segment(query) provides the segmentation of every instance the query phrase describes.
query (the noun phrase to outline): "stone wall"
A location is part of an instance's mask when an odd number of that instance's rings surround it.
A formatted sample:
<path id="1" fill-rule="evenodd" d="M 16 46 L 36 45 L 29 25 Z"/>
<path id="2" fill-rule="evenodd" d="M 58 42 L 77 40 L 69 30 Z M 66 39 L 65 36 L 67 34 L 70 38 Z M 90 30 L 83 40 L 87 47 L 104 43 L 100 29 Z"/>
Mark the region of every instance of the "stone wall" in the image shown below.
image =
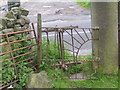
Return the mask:
<path id="1" fill-rule="evenodd" d="M 10 11 L 6 13 L 4 17 L 0 18 L 0 34 L 4 34 L 14 32 L 26 30 L 30 29 L 30 25 L 29 27 L 30 21 L 27 17 L 29 13 L 30 12 L 20 7 L 12 7 Z M 11 42 L 14 41 L 19 40 L 22 36 L 23 38 L 23 34 L 17 34 L 15 35 L 9 35 L 9 39 Z M 6 52 L 9 51 L 8 45 L 4 45 L 3 47 L 2 45 L 2 52 Z M 0 43 L 6 43 L 7 41 L 6 37 L 4 35 L 1 39 L 0 37 Z M 20 44 L 21 43 L 15 43 L 12 48 L 14 49 L 18 49 Z M 29 38 L 30 37 L 32 37 L 31 34 L 32 33 L 25 33 L 25 36 Z"/>

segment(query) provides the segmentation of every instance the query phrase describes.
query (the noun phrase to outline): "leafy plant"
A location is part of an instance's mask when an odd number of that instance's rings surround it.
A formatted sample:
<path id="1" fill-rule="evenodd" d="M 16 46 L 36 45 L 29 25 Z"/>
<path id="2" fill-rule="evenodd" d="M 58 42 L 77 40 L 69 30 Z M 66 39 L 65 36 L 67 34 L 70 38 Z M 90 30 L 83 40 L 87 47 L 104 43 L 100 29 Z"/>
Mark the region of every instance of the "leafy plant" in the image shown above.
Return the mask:
<path id="1" fill-rule="evenodd" d="M 15 83 L 14 86 L 16 88 L 21 88 L 25 86 L 28 78 L 28 74 L 30 74 L 34 72 L 33 69 L 30 68 L 34 65 L 32 64 L 28 64 L 31 60 L 26 61 L 22 61 L 28 59 L 29 57 L 34 56 L 36 57 L 37 54 L 35 53 L 31 53 L 33 54 L 26 55 L 16 58 L 14 58 L 14 62 L 12 59 L 4 62 L 2 64 L 3 68 L 4 67 L 6 68 L 2 69 L 2 80 L 3 82 L 1 83 L 6 84 L 10 84 L 8 83 L 12 82 L 16 80 L 19 80 L 19 82 Z M 14 50 L 20 48 L 25 47 L 32 44 L 36 44 L 35 43 L 34 39 L 33 41 L 29 40 L 25 40 L 27 41 L 23 41 L 18 43 L 11 44 L 11 48 Z M 30 48 L 25 48 L 27 49 L 23 49 L 18 51 L 12 52 L 12 53 L 14 57 L 27 53 L 32 49 Z M 6 58 L 5 56 L 6 55 L 2 56 L 2 60 L 6 60 L 6 59 L 10 58 L 10 54 L 9 57 Z M 26 39 L 25 35 L 22 36 L 24 37 L 20 37 L 17 39 L 21 40 L 22 39 Z M 17 68 L 14 67 L 19 67 Z M 14 64 L 15 63 L 17 64 Z"/>

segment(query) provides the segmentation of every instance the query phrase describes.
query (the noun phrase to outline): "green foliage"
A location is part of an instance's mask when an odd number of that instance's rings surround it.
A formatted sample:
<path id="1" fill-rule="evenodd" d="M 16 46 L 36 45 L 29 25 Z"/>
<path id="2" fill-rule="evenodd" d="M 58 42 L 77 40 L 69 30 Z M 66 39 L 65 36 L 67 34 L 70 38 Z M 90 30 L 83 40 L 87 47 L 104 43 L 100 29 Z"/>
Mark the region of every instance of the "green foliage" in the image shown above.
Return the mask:
<path id="1" fill-rule="evenodd" d="M 59 47 L 59 43 L 57 41 L 56 43 L 52 40 L 51 39 L 48 43 L 46 37 L 43 37 L 42 44 L 42 59 L 56 59 L 57 61 L 42 61 L 40 65 L 40 66 L 42 69 L 43 70 L 47 69 L 51 64 L 58 64 L 58 61 L 60 59 L 61 59 Z M 69 55 L 73 56 L 67 51 L 63 52 L 66 54 L 64 55 L 68 55 L 71 56 Z M 70 57 L 69 57 L 65 57 L 65 59 L 74 59 Z"/>
<path id="2" fill-rule="evenodd" d="M 54 70 L 47 69 L 49 70 L 47 71 L 48 73 L 49 78 L 53 79 L 51 80 L 52 82 L 52 86 L 51 84 L 50 88 L 118 88 L 118 76 L 108 75 L 104 75 L 96 74 L 91 77 L 93 78 L 97 78 L 96 80 L 92 80 L 88 79 L 90 80 L 75 81 L 69 79 L 65 79 L 64 77 L 68 77 L 67 76 L 61 69 L 56 69 L 56 71 Z M 60 78 L 58 79 L 54 79 L 54 77 Z M 62 76 L 64 79 L 60 79 Z"/>
<path id="3" fill-rule="evenodd" d="M 78 4 L 83 7 L 86 8 L 90 8 L 90 0 L 77 0 L 77 4 Z M 84 3 L 84 1 L 85 1 L 85 2 Z"/>
<path id="4" fill-rule="evenodd" d="M 71 74 L 72 74 L 76 73 L 76 69 L 75 69 L 76 67 L 78 71 L 80 72 L 79 70 L 82 68 L 81 65 L 76 65 L 78 66 L 73 66 L 69 67 L 70 71 L 71 72 L 66 72 L 61 69 L 57 68 L 49 69 L 46 70 L 48 74 L 49 78 L 51 78 L 52 84 L 50 87 L 51 88 L 118 88 L 118 76 L 108 75 L 97 74 L 97 73 L 91 76 L 91 78 L 97 78 L 94 80 L 88 79 L 90 80 L 75 81 L 69 79 L 65 79 L 67 76 L 68 78 L 68 73 Z M 94 63 L 89 62 L 91 61 L 86 61 L 85 66 L 85 72 L 86 72 L 90 73 L 87 71 L 91 70 L 89 68 L 89 64 L 90 66 Z M 87 60 L 91 60 L 92 58 L 92 56 L 90 55 L 86 55 L 88 56 L 82 56 L 78 58 L 80 59 Z"/>
<path id="5" fill-rule="evenodd" d="M 2 66 L 8 66 L 2 70 L 2 80 L 4 84 L 8 84 L 12 81 L 17 80 L 19 80 L 19 82 L 15 84 L 14 85 L 15 88 L 21 88 L 25 86 L 28 79 L 28 74 L 30 74 L 34 72 L 33 69 L 29 68 L 33 66 L 33 64 L 28 64 L 29 61 L 22 61 L 27 59 L 31 56 L 36 56 L 36 54 L 32 54 L 34 53 L 27 55 L 17 58 L 14 59 L 14 62 L 13 60 L 9 60 L 5 62 L 2 63 Z M 27 41 L 23 41 L 18 43 L 11 44 L 12 49 L 15 49 L 13 50 L 20 48 L 25 47 L 27 46 L 35 43 L 35 41 L 25 40 Z M 24 54 L 29 52 L 31 48 L 25 48 L 27 49 L 23 49 L 18 51 L 13 52 L 13 56 L 16 57 L 16 56 Z M 4 60 L 9 59 L 7 58 L 3 56 L 2 55 L 2 60 Z M 19 37 L 19 40 L 27 38 L 24 36 L 23 37 Z M 18 67 L 20 68 L 15 69 L 14 70 L 14 66 Z M 15 66 L 14 63 L 15 63 L 17 64 Z M 21 62 L 19 63 L 16 62 Z"/>

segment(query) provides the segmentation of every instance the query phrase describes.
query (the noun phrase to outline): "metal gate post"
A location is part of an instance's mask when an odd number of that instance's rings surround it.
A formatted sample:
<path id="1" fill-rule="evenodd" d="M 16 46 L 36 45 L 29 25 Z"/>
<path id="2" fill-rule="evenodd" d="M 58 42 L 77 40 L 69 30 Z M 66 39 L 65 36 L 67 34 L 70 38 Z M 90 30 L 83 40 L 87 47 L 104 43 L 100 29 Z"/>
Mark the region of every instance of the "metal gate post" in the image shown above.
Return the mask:
<path id="1" fill-rule="evenodd" d="M 38 39 L 37 37 L 38 41 L 37 39 L 38 43 L 38 51 L 37 49 L 38 55 L 38 63 L 40 64 L 41 63 L 42 55 L 42 25 L 41 14 L 38 14 L 37 19 L 37 35 Z"/>

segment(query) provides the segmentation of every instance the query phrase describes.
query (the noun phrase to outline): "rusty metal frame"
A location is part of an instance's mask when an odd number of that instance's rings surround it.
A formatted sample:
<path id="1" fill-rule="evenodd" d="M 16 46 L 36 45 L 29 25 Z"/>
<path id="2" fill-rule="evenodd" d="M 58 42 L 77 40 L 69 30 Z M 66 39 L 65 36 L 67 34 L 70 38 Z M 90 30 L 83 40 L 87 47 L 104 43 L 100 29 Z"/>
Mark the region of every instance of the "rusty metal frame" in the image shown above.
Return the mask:
<path id="1" fill-rule="evenodd" d="M 35 63 L 34 62 L 33 58 L 35 58 L 35 56 L 28 57 L 27 59 L 21 61 L 15 62 L 14 58 L 15 59 L 26 55 L 28 55 L 32 53 L 36 53 L 36 51 L 29 51 L 31 52 L 28 51 L 27 53 L 23 53 L 23 54 L 17 56 L 13 56 L 13 52 L 14 52 L 25 49 L 36 46 L 38 46 L 36 33 L 34 27 L 32 23 L 32 27 L 33 29 L 32 30 L 28 30 L 15 32 L 4 34 L 0 34 L 0 36 L 6 36 L 7 43 L 1 43 L 0 46 L 7 45 L 8 45 L 10 51 L 4 52 L 0 54 L 0 56 L 3 56 L 7 54 L 11 54 L 11 58 L 5 60 L 1 60 L 0 63 L 6 62 L 7 61 L 12 60 L 13 64 L 6 65 L 7 66 L 2 67 L 2 70 L 8 67 L 8 66 L 12 66 L 12 65 L 15 67 L 13 68 L 15 71 L 15 73 L 18 78 L 17 74 L 18 75 L 17 69 L 21 67 L 17 66 L 16 65 L 22 62 L 28 61 L 27 64 Z M 15 41 L 10 42 L 9 39 L 9 35 L 12 35 L 26 33 L 27 32 L 33 32 L 34 36 L 34 37 L 29 38 L 25 39 L 23 39 Z M 32 44 L 18 49 L 13 49 L 11 48 L 11 44 L 20 42 L 28 40 L 31 40 L 34 39 L 36 40 L 36 44 Z M 11 85 L 19 81 L 17 77 L 16 80 L 12 81 L 8 84 L 5 83 L 1 85 L 3 86 L 0 87 L 0 89 L 3 89 L 9 86 L 10 85 Z M 39 64 L 37 64 L 32 67 L 29 68 L 36 69 L 36 66 Z M 6 73 L 8 72 L 5 72 L 2 74 Z M 2 81 L 1 82 L 2 84 Z"/>
<path id="2" fill-rule="evenodd" d="M 90 30 L 99 30 L 99 28 L 80 28 L 77 26 L 61 27 L 57 27 L 57 26 L 55 27 L 41 27 L 42 31 L 42 33 L 46 33 L 46 43 L 47 41 L 46 50 L 46 55 L 47 59 L 41 59 L 41 61 L 44 61 L 51 62 L 49 61 L 58 62 L 58 64 L 56 63 L 52 64 L 54 65 L 47 66 L 49 67 L 47 68 L 55 66 L 53 67 L 56 68 L 56 66 L 62 66 L 60 67 L 67 65 L 75 65 L 83 63 L 82 64 L 82 70 L 83 74 L 85 72 L 84 67 L 85 69 L 85 62 L 98 62 L 98 60 L 80 60 L 76 57 L 78 57 L 78 53 L 83 45 L 87 42 L 91 40 L 94 40 L 94 36 L 93 38 L 92 31 Z M 31 51 L 27 53 L 22 54 L 17 56 L 13 56 L 13 52 L 14 52 L 25 49 L 27 48 L 36 46 L 39 47 L 38 43 L 39 41 L 35 31 L 34 25 L 32 22 L 32 30 L 28 30 L 15 32 L 11 33 L 4 34 L 0 34 L 0 36 L 6 36 L 7 42 L 8 43 L 1 43 L 0 46 L 6 45 L 10 45 L 9 46 L 10 51 L 6 52 L 0 54 L 0 56 L 3 56 L 10 53 L 12 57 L 13 58 L 11 58 L 1 61 L 0 62 L 1 63 L 11 60 L 12 60 L 14 64 L 11 64 L 4 67 L 1 69 L 7 68 L 9 66 L 13 65 L 16 73 L 17 75 L 17 69 L 21 67 L 20 66 L 16 66 L 16 64 L 27 61 L 30 61 L 26 64 L 30 64 L 35 62 L 32 60 L 30 60 L 36 57 L 32 56 L 27 59 L 17 62 L 14 61 L 15 58 L 18 58 L 32 53 L 36 53 L 38 51 Z M 34 37 L 19 40 L 10 42 L 9 39 L 9 35 L 16 34 L 25 33 L 27 32 L 32 32 L 34 33 Z M 23 47 L 18 49 L 12 50 L 11 45 L 12 43 L 16 43 L 21 42 L 27 40 L 31 40 L 34 39 L 36 40 L 36 44 L 31 45 Z M 49 53 L 48 52 L 50 48 L 49 44 L 50 42 L 49 33 L 52 32 L 54 33 L 54 54 L 53 59 L 49 59 L 48 57 Z M 71 42 L 64 40 L 64 35 L 65 31 L 71 38 Z M 2 87 L 0 89 L 2 89 L 6 87 L 19 81 L 20 80 L 16 80 L 16 81 L 11 82 L 7 85 L 2 85 Z M 78 39 L 74 37 L 73 31 L 77 33 L 76 34 L 80 37 L 83 42 L 83 43 L 78 40 Z M 83 31 L 85 36 L 88 39 L 86 40 L 83 38 L 85 37 L 82 37 L 78 31 Z M 65 48 L 65 43 L 71 46 L 72 46 L 72 50 Z M 60 59 L 56 59 L 56 52 L 57 48 L 59 51 L 59 55 Z M 73 52 L 72 53 L 72 55 L 70 56 L 69 55 L 65 55 L 65 51 Z M 88 35 L 87 36 L 86 29 L 89 30 L 91 37 L 91 39 Z M 36 70 L 36 67 L 40 64 L 37 64 L 32 67 L 31 68 L 35 70 Z M 75 46 L 74 41 L 75 41 L 81 46 Z M 84 79 L 82 78 L 77 78 L 77 76 L 74 78 L 68 78 L 71 79 Z M 69 60 L 71 59 L 64 59 L 67 57 L 71 57 L 74 59 Z M 87 79 L 96 79 L 94 78 L 84 78 Z M 67 61 L 69 63 L 64 63 Z M 58 49 L 57 46 L 57 42 L 58 44 Z M 74 50 L 77 49 L 77 51 Z M 99 40 L 97 39 L 96 39 L 95 40 Z M 77 68 L 76 71 L 77 73 Z M 69 70 L 68 72 L 70 72 Z"/>
<path id="3" fill-rule="evenodd" d="M 96 62 L 98 62 L 98 60 L 79 60 L 78 58 L 78 54 L 80 50 L 84 44 L 91 40 L 99 40 L 97 37 L 97 39 L 93 37 L 92 30 L 98 30 L 99 32 L 99 28 L 98 27 L 88 28 L 80 28 L 77 26 L 60 27 L 55 26 L 57 27 L 42 27 L 41 30 L 42 28 L 42 33 L 46 33 L 46 38 L 47 38 L 46 42 L 47 46 L 46 51 L 47 53 L 46 54 L 48 58 L 48 53 L 49 49 L 48 50 L 49 44 L 49 34 L 47 34 L 51 32 L 53 33 L 54 41 L 54 52 L 55 54 L 53 55 L 56 55 L 56 43 L 58 43 L 58 48 L 60 59 L 56 59 L 56 56 L 53 57 L 53 59 L 47 58 L 48 59 L 42 59 L 42 61 L 46 61 L 51 62 L 49 61 L 55 62 L 59 62 L 58 64 L 54 64 L 49 66 L 49 67 L 51 66 L 52 68 L 52 66 L 56 67 L 57 66 L 61 66 L 62 68 L 62 64 L 65 65 L 70 65 L 74 63 L 74 65 L 75 65 L 79 64 L 76 62 L 82 62 L 82 71 L 84 74 L 85 70 L 85 62 L 86 62 L 90 61 L 91 63 Z M 71 42 L 64 40 L 64 33 L 67 33 L 71 38 Z M 80 42 L 79 39 L 78 40 L 75 36 L 74 38 L 73 30 L 74 31 L 83 42 Z M 71 46 L 72 46 L 72 49 L 71 50 L 64 47 L 65 45 L 65 43 Z M 68 56 L 69 55 L 65 55 L 65 51 L 73 52 L 72 53 L 72 55 Z M 65 57 L 73 57 L 73 59 L 69 60 L 65 59 Z M 80 46 L 75 46 L 74 43 L 75 40 L 79 45 Z M 84 33 L 84 37 L 78 32 L 81 31 Z M 88 35 L 86 31 L 87 30 L 89 31 L 90 37 Z M 85 78 L 88 79 L 96 79 L 94 78 Z M 77 75 L 76 78 L 72 78 L 75 79 L 79 79 L 81 78 L 77 78 Z M 68 63 L 65 63 L 65 61 L 68 61 Z M 77 49 L 77 51 L 74 50 Z M 77 73 L 77 68 L 76 71 Z M 83 79 L 82 77 L 81 79 Z"/>

